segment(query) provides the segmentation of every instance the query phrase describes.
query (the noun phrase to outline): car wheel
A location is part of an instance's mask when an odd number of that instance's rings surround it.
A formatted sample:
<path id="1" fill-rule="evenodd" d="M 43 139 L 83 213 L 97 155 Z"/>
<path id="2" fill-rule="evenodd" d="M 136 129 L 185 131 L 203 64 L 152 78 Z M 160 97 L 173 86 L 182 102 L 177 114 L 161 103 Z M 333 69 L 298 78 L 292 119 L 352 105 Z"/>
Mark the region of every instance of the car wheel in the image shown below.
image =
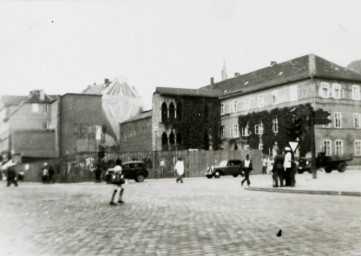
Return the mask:
<path id="1" fill-rule="evenodd" d="M 136 182 L 143 182 L 145 178 L 146 177 L 142 174 L 138 174 L 135 179 Z"/>
<path id="2" fill-rule="evenodd" d="M 220 178 L 220 172 L 218 171 L 216 171 L 214 175 L 215 178 Z"/>
<path id="3" fill-rule="evenodd" d="M 237 177 L 239 175 L 237 174 L 233 174 L 233 177 Z"/>
<path id="4" fill-rule="evenodd" d="M 344 172 L 346 168 L 346 163 L 342 162 L 340 164 L 339 162 L 338 169 L 339 172 Z"/>
<path id="5" fill-rule="evenodd" d="M 332 167 L 326 167 L 325 170 L 326 173 L 331 173 L 332 171 Z"/>
<path id="6" fill-rule="evenodd" d="M 210 179 L 214 176 L 212 175 L 207 175 L 206 177 L 209 179 Z"/>
<path id="7" fill-rule="evenodd" d="M 300 174 L 301 174 L 305 171 L 303 169 L 299 169 L 296 171 Z"/>

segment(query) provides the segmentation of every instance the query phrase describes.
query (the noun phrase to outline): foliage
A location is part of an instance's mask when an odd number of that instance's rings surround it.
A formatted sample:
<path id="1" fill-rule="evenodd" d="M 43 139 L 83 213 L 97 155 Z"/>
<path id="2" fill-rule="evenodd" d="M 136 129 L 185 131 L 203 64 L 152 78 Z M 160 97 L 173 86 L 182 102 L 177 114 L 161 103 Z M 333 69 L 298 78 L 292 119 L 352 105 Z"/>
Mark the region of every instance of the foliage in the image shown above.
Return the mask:
<path id="1" fill-rule="evenodd" d="M 301 156 L 304 156 L 311 148 L 310 128 L 308 120 L 310 112 L 313 107 L 309 104 L 295 106 L 282 108 L 281 109 L 277 108 L 270 111 L 253 112 L 239 117 L 239 127 L 245 127 L 248 123 L 249 129 L 249 136 L 243 136 L 242 139 L 246 140 L 251 149 L 258 149 L 261 137 L 263 145 L 263 153 L 268 154 L 270 150 L 272 150 L 273 146 L 276 142 L 279 148 L 283 148 L 288 145 L 287 128 L 292 126 L 292 121 L 293 117 L 302 119 L 302 135 L 301 135 L 299 148 Z M 263 125 L 263 133 L 261 136 L 255 133 L 255 125 L 262 123 Z M 273 133 L 273 121 L 277 118 L 278 122 L 278 133 Z"/>
<path id="2" fill-rule="evenodd" d="M 219 149 L 221 142 L 220 133 L 221 129 L 220 104 L 218 99 L 183 96 L 178 96 L 176 99 L 176 105 L 181 106 L 180 117 L 178 117 L 173 121 L 165 123 L 166 129 L 173 129 L 181 133 L 182 139 L 182 143 L 181 148 L 184 149 L 195 148 L 208 150 L 210 145 L 215 150 Z"/>

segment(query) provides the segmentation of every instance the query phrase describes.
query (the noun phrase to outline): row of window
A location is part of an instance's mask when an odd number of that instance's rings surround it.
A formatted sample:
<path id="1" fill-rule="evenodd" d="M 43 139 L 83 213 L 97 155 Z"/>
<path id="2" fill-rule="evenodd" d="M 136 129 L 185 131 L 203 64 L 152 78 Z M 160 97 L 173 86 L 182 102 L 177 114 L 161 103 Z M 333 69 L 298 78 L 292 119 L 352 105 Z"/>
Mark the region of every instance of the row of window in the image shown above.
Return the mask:
<path id="1" fill-rule="evenodd" d="M 339 99 L 344 98 L 344 90 L 342 90 L 341 84 L 335 83 L 329 84 L 331 83 L 322 82 L 319 88 L 319 96 L 323 98 L 330 98 Z M 250 97 L 247 97 L 242 100 L 242 102 L 235 100 L 231 103 L 230 110 L 231 113 L 236 112 L 240 110 L 250 110 L 251 108 L 250 101 Z M 298 96 L 297 85 L 289 87 L 290 92 L 288 101 L 294 101 L 298 100 Z M 360 86 L 358 85 L 352 85 L 352 100 L 361 100 Z M 279 95 L 277 90 L 271 92 L 272 101 L 272 105 L 280 103 Z M 257 97 L 257 108 L 261 108 L 265 106 L 264 98 L 264 94 L 259 94 Z M 221 105 L 221 115 L 225 114 L 225 105 L 223 102 Z M 239 109 L 239 104 L 242 103 L 243 105 L 241 109 Z"/>
<path id="2" fill-rule="evenodd" d="M 342 113 L 338 112 L 335 112 L 333 115 L 333 122 L 334 128 L 342 128 Z M 361 127 L 361 114 L 359 113 L 353 113 L 353 128 L 358 129 L 360 129 Z M 332 127 L 332 123 L 331 123 L 327 125 L 323 125 L 324 128 L 330 128 Z"/>
<path id="3" fill-rule="evenodd" d="M 235 137 L 239 137 L 239 133 L 241 132 L 241 136 L 249 136 L 249 132 L 250 132 L 248 123 L 245 127 L 241 127 L 240 131 L 239 129 L 239 125 L 238 124 L 234 124 L 230 129 L 230 137 L 235 138 Z M 257 134 L 262 135 L 264 131 L 263 123 L 261 121 L 260 123 L 255 125 L 254 128 L 254 133 Z M 279 126 L 277 117 L 272 121 L 272 129 L 274 133 L 278 133 Z M 221 133 L 221 138 L 225 138 L 225 128 L 226 127 L 222 126 Z"/>
<path id="4" fill-rule="evenodd" d="M 322 146 L 321 150 L 328 156 L 333 154 L 338 155 L 342 155 L 344 152 L 344 145 L 343 140 L 335 140 L 333 144 L 331 140 L 323 140 Z M 354 143 L 354 155 L 357 156 L 361 156 L 361 140 L 355 140 Z"/>
<path id="5" fill-rule="evenodd" d="M 171 102 L 168 107 L 166 103 L 164 101 L 161 106 L 161 121 L 163 122 L 172 121 L 176 119 L 179 119 L 180 121 L 181 115 L 180 116 L 181 111 L 181 105 L 177 103 L 177 107 Z"/>
<path id="6" fill-rule="evenodd" d="M 74 124 L 74 135 L 76 139 L 90 139 L 95 138 L 96 134 L 97 127 L 96 125 L 82 124 Z"/>
<path id="7" fill-rule="evenodd" d="M 32 112 L 34 113 L 38 113 L 40 109 L 39 105 L 42 105 L 43 107 L 43 112 L 49 112 L 49 104 L 43 104 L 33 103 L 32 106 Z"/>
<path id="8" fill-rule="evenodd" d="M 345 97 L 344 95 L 344 91 L 342 88 L 341 84 L 336 83 L 332 83 L 332 84 L 326 82 L 322 82 L 319 88 L 319 96 L 323 98 L 329 98 L 340 99 Z M 360 94 L 360 86 L 358 85 L 352 85 L 352 97 L 351 95 L 352 100 L 359 100 L 361 99 Z"/>

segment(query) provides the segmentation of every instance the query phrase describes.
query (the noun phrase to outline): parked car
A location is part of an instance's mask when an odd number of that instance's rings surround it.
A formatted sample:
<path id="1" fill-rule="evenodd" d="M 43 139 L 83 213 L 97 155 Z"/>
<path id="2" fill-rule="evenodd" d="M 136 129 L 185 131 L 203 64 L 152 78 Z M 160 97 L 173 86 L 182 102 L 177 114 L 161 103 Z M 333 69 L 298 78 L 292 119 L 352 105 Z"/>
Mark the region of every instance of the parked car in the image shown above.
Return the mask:
<path id="1" fill-rule="evenodd" d="M 145 167 L 145 163 L 141 161 L 128 161 L 130 162 L 125 162 L 122 166 L 122 172 L 124 176 L 124 178 L 129 179 L 133 179 L 137 182 L 143 182 L 145 178 L 149 176 L 149 172 Z M 106 173 L 105 178 L 107 183 L 111 183 L 112 177 L 114 171 L 112 169 L 108 169 Z"/>
<path id="2" fill-rule="evenodd" d="M 232 175 L 233 177 L 237 177 L 237 176 L 242 174 L 241 169 L 242 161 L 240 160 L 222 160 L 219 165 L 215 166 L 208 167 L 206 172 L 205 175 L 208 179 L 213 177 L 218 178 L 221 176 L 228 175 Z"/>
<path id="3" fill-rule="evenodd" d="M 353 158 L 352 154 L 326 156 L 324 152 L 321 152 L 317 154 L 316 161 L 316 168 L 324 168 L 325 172 L 328 173 L 332 172 L 332 170 L 338 170 L 339 172 L 343 172 L 346 170 L 347 162 L 348 161 L 352 160 Z M 301 158 L 299 161 L 298 169 L 298 173 L 302 173 L 305 171 L 309 171 L 307 172 L 311 173 L 311 158 L 309 157 L 304 157 L 306 158 Z"/>

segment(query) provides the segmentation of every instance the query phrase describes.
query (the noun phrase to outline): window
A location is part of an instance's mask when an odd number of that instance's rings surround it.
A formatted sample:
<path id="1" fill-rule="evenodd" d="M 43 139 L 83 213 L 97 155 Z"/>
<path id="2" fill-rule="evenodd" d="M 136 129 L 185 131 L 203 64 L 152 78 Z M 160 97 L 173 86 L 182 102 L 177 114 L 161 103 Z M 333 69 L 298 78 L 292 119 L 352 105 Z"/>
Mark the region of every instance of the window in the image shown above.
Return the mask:
<path id="1" fill-rule="evenodd" d="M 272 91 L 272 102 L 273 106 L 274 104 L 278 104 L 278 91 Z"/>
<path id="2" fill-rule="evenodd" d="M 244 101 L 245 107 L 246 110 L 250 110 L 250 99 L 248 96 L 247 99 L 246 97 Z"/>
<path id="3" fill-rule="evenodd" d="M 237 112 L 237 103 L 236 99 L 233 103 L 233 111 L 236 112 Z"/>
<path id="4" fill-rule="evenodd" d="M 169 107 L 169 111 L 168 118 L 169 116 L 169 121 L 174 121 L 175 117 L 175 107 L 173 103 L 174 102 L 170 103 Z"/>
<path id="5" fill-rule="evenodd" d="M 234 137 L 238 137 L 239 135 L 239 133 L 238 124 L 234 124 L 233 127 L 233 133 Z"/>
<path id="6" fill-rule="evenodd" d="M 330 92 L 329 87 L 329 83 L 322 82 L 319 89 L 320 90 L 319 93 L 320 97 L 327 98 L 329 97 Z"/>
<path id="7" fill-rule="evenodd" d="M 80 139 L 86 139 L 95 138 L 97 129 L 96 125 L 82 124 L 74 124 L 74 134 L 75 138 Z"/>
<path id="8" fill-rule="evenodd" d="M 360 113 L 353 113 L 353 120 L 354 128 L 359 129 L 360 129 Z"/>
<path id="9" fill-rule="evenodd" d="M 38 112 L 39 110 L 39 104 L 33 103 L 32 106 L 32 112 Z"/>
<path id="10" fill-rule="evenodd" d="M 338 155 L 342 155 L 343 153 L 343 141 L 341 140 L 336 140 L 335 143 L 335 154 Z"/>
<path id="11" fill-rule="evenodd" d="M 248 136 L 249 134 L 249 128 L 248 123 L 244 128 L 243 126 L 241 130 L 242 136 Z"/>
<path id="12" fill-rule="evenodd" d="M 355 155 L 357 156 L 361 156 L 361 140 L 355 140 Z"/>
<path id="13" fill-rule="evenodd" d="M 44 121 L 43 124 L 43 129 L 49 129 L 50 124 L 49 121 Z"/>
<path id="14" fill-rule="evenodd" d="M 334 115 L 334 127 L 337 128 L 342 128 L 342 114 L 339 112 L 335 112 Z"/>
<path id="15" fill-rule="evenodd" d="M 326 153 L 324 154 L 328 156 L 332 154 L 331 147 L 331 141 L 329 140 L 324 140 L 323 143 L 322 147 L 322 151 Z"/>
<path id="16" fill-rule="evenodd" d="M 49 105 L 48 104 L 44 104 L 43 106 L 44 108 L 44 112 L 48 112 L 49 110 Z"/>
<path id="17" fill-rule="evenodd" d="M 263 134 L 263 123 L 261 122 L 260 124 L 256 125 L 255 126 L 255 134 L 259 134 L 259 135 Z"/>
<path id="18" fill-rule="evenodd" d="M 258 95 L 258 107 L 264 107 L 264 98 L 263 94 L 259 94 L 261 95 Z"/>
<path id="19" fill-rule="evenodd" d="M 298 100 L 298 96 L 297 87 L 296 85 L 292 86 L 290 88 L 290 101 L 294 101 Z"/>
<path id="20" fill-rule="evenodd" d="M 162 122 L 166 122 L 168 118 L 168 112 L 167 105 L 164 101 L 161 106 L 161 120 Z"/>
<path id="21" fill-rule="evenodd" d="M 223 125 L 221 128 L 221 138 L 223 139 L 225 136 L 225 128 Z"/>
<path id="22" fill-rule="evenodd" d="M 358 85 L 353 85 L 352 88 L 352 99 L 355 100 L 360 100 L 360 86 Z"/>
<path id="23" fill-rule="evenodd" d="M 332 84 L 332 92 L 333 98 L 337 99 L 341 99 L 341 85 L 336 83 Z"/>
<path id="24" fill-rule="evenodd" d="M 273 118 L 272 124 L 273 122 L 272 126 L 273 130 L 274 133 L 278 133 L 278 120 L 276 117 L 274 120 Z"/>
<path id="25" fill-rule="evenodd" d="M 221 107 L 221 114 L 222 116 L 225 112 L 224 111 L 224 104 L 222 102 Z"/>

